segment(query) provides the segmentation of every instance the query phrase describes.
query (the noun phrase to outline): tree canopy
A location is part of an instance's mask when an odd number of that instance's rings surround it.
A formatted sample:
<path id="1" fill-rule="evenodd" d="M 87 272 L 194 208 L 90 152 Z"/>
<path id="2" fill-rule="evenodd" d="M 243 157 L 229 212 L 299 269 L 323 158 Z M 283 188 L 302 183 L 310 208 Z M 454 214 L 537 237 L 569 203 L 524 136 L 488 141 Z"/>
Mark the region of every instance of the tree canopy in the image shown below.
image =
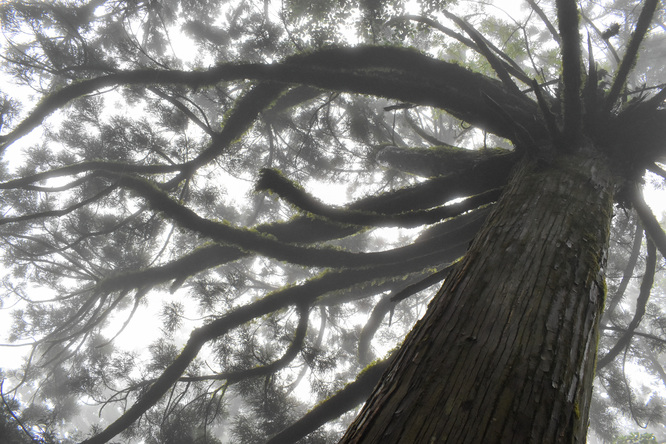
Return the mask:
<path id="1" fill-rule="evenodd" d="M 92 0 L 39 2 L 13 1 L 1 4 L 2 42 L 0 233 L 4 265 L 3 320 L 10 320 L 5 346 L 28 351 L 22 364 L 2 364 L 2 427 L 26 442 L 107 442 L 113 438 L 152 443 L 336 442 L 372 391 L 398 347 L 493 210 L 516 164 L 526 156 L 547 164 L 554 156 L 547 146 L 566 152 L 572 140 L 588 137 L 600 145 L 619 181 L 606 266 L 607 296 L 600 331 L 591 423 L 594 434 L 608 441 L 647 425 L 657 436 L 666 424 L 664 405 L 666 346 L 663 264 L 666 236 L 643 196 L 643 189 L 664 187 L 666 155 L 666 13 L 657 0 L 529 1 L 519 5 L 500 1 L 284 1 Z"/>

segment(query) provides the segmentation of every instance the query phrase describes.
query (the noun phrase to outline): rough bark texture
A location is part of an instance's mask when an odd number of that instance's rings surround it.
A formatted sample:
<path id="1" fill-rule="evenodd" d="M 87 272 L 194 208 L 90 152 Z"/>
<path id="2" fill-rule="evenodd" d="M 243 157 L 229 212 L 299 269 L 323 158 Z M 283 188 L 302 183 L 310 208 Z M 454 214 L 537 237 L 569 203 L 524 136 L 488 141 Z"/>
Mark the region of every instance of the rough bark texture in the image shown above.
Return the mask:
<path id="1" fill-rule="evenodd" d="M 344 437 L 341 443 L 513 443 L 585 442 L 595 360 L 599 321 L 605 297 L 603 270 L 612 212 L 613 179 L 601 158 L 579 155 L 559 158 L 548 164 L 524 160 L 518 167 L 503 196 L 463 260 L 448 278 L 424 316 L 407 338 L 397 357 Z"/>

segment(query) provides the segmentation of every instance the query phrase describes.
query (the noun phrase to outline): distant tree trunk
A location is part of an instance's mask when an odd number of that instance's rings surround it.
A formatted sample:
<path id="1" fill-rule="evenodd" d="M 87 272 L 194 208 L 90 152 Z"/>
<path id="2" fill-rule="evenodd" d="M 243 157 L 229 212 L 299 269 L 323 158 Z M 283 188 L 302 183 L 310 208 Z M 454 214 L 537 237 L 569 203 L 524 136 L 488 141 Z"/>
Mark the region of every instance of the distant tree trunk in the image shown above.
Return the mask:
<path id="1" fill-rule="evenodd" d="M 604 304 L 605 284 L 602 268 L 606 257 L 615 185 L 605 160 L 591 154 L 561 156 L 552 161 L 522 160 L 500 201 L 477 236 L 466 256 L 451 273 L 424 316 L 409 335 L 391 366 L 340 443 L 472 443 L 538 443 L 585 442 L 596 354 L 599 321 Z"/>

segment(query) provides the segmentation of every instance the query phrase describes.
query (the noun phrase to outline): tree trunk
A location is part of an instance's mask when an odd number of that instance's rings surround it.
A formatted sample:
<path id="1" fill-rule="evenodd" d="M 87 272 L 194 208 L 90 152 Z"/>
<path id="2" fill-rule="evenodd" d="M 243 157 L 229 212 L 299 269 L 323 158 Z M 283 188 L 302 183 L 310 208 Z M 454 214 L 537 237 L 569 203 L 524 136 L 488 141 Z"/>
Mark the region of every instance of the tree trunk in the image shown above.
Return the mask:
<path id="1" fill-rule="evenodd" d="M 452 272 L 420 321 L 407 338 L 393 363 L 340 443 L 471 443 L 536 443 L 585 442 L 596 354 L 599 320 L 604 305 L 605 285 L 602 269 L 606 255 L 613 202 L 614 182 L 605 160 L 593 155 L 571 155 L 548 162 L 524 160 L 519 164 L 500 201 L 477 236 L 465 257 Z"/>

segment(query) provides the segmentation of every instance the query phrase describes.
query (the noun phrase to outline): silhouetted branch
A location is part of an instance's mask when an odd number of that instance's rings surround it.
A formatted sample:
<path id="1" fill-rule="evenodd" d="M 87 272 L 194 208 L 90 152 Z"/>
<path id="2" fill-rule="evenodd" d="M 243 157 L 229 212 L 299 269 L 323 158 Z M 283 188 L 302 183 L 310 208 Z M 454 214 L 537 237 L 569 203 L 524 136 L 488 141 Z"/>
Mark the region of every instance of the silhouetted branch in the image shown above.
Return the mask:
<path id="1" fill-rule="evenodd" d="M 534 0 L 527 0 L 528 3 L 541 19 L 547 28 L 550 32 L 554 40 L 559 44 L 561 43 L 560 36 L 556 29 L 545 13 L 538 5 Z"/>
<path id="2" fill-rule="evenodd" d="M 650 340 L 655 341 L 661 344 L 666 345 L 666 339 L 647 333 L 634 331 L 632 335 L 643 337 Z M 607 326 L 602 328 L 602 330 L 607 331 L 614 331 L 618 332 L 623 333 L 627 332 L 627 329 L 618 327 Z"/>
<path id="3" fill-rule="evenodd" d="M 479 53 L 485 57 L 508 91 L 517 95 L 521 95 L 520 91 L 509 75 L 509 74 L 503 64 L 488 47 L 487 41 L 477 30 L 464 20 L 447 11 L 444 7 L 441 12 L 465 31 L 470 36 L 477 46 Z M 529 78 L 527 83 L 529 84 Z"/>
<path id="4" fill-rule="evenodd" d="M 66 208 L 59 210 L 52 210 L 29 214 L 18 216 L 6 217 L 0 218 L 0 226 L 5 224 L 28 221 L 47 218 L 55 218 L 63 216 L 94 202 L 111 193 L 116 187 L 116 185 L 111 185 L 92 196 Z"/>
<path id="5" fill-rule="evenodd" d="M 660 176 L 665 179 L 666 179 L 666 171 L 655 164 L 652 164 L 648 166 L 648 170 Z"/>
<path id="6" fill-rule="evenodd" d="M 469 197 L 460 202 L 427 210 L 413 211 L 394 214 L 381 214 L 329 206 L 316 199 L 299 186 L 276 171 L 271 169 L 263 169 L 260 173 L 260 177 L 256 184 L 256 191 L 272 191 L 291 204 L 312 214 L 340 223 L 368 226 L 389 226 L 412 227 L 435 223 L 497 200 L 501 193 L 501 189 L 490 190 L 478 195 Z"/>
<path id="7" fill-rule="evenodd" d="M 656 267 L 656 249 L 655 245 L 652 241 L 648 240 L 647 245 L 647 255 L 645 271 L 636 304 L 636 310 L 633 318 L 625 331 L 608 353 L 597 361 L 597 369 L 600 369 L 609 364 L 624 348 L 628 346 L 633 336 L 635 330 L 640 323 L 645 312 L 651 289 L 653 284 Z"/>
<path id="8" fill-rule="evenodd" d="M 450 265 L 440 270 L 413 284 L 407 286 L 393 294 L 389 295 L 392 302 L 396 303 L 401 301 L 418 292 L 423 290 L 444 280 L 446 276 L 451 270 L 451 265 Z"/>
<path id="9" fill-rule="evenodd" d="M 196 376 L 185 376 L 178 378 L 177 382 L 186 382 L 188 383 L 206 381 L 225 381 L 225 385 L 229 386 L 249 379 L 270 375 L 282 369 L 294 360 L 303 346 L 307 330 L 309 317 L 308 314 L 308 307 L 303 306 L 297 308 L 299 315 L 299 321 L 292 341 L 283 355 L 278 359 L 269 364 L 257 366 L 250 368 L 233 370 L 215 374 Z M 118 393 L 129 393 L 147 385 L 153 384 L 158 379 L 146 379 L 123 390 Z M 114 401 L 114 396 L 105 403 Z"/>
<path id="10" fill-rule="evenodd" d="M 608 48 L 617 64 L 620 64 L 620 59 L 615 49 L 612 45 L 608 39 L 602 39 L 603 32 L 595 25 L 593 21 L 589 19 L 585 13 L 581 9 L 581 15 L 584 20 L 593 28 L 596 33 L 605 43 L 607 48 Z"/>
<path id="11" fill-rule="evenodd" d="M 379 328 L 386 314 L 393 311 L 396 304 L 414 294 L 440 282 L 444 279 L 450 270 L 452 265 L 449 265 L 434 273 L 430 274 L 414 283 L 406 286 L 401 286 L 399 291 L 393 291 L 389 294 L 383 297 L 374 307 L 359 336 L 358 349 L 359 362 L 364 365 L 370 362 L 371 359 L 370 346 L 372 339 Z"/>
<path id="12" fill-rule="evenodd" d="M 615 78 L 606 99 L 605 109 L 610 110 L 614 106 L 626 84 L 627 78 L 636 61 L 639 49 L 644 37 L 647 32 L 653 16 L 659 1 L 660 0 L 646 0 L 637 22 L 636 27 L 627 46 L 627 49 L 620 65 L 615 75 Z"/>
<path id="13" fill-rule="evenodd" d="M 556 116 L 551 111 L 549 106 L 544 96 L 542 88 L 534 78 L 531 84 L 539 105 L 543 117 L 549 132 L 552 141 L 556 144 L 561 140 L 561 134 L 557 123 Z"/>
<path id="14" fill-rule="evenodd" d="M 649 206 L 646 203 L 639 188 L 637 186 L 631 196 L 632 200 L 632 203 L 646 232 L 649 236 L 649 238 L 656 246 L 663 258 L 666 258 L 666 234 L 660 225 Z"/>
<path id="15" fill-rule="evenodd" d="M 636 221 L 636 227 L 633 239 L 633 243 L 629 258 L 623 272 L 622 280 L 616 291 L 610 299 L 607 307 L 604 312 L 604 319 L 602 319 L 601 328 L 605 328 L 624 294 L 633 275 L 634 270 L 638 261 L 642 243 L 643 233 L 643 229 L 638 221 Z"/>
<path id="16" fill-rule="evenodd" d="M 449 36 L 457 40 L 481 55 L 485 57 L 486 55 L 479 45 L 474 41 L 428 17 L 413 15 L 404 15 L 393 19 L 388 23 L 389 25 L 393 22 L 401 20 L 410 20 L 422 23 L 436 29 Z M 500 56 L 504 60 L 498 60 L 502 67 L 514 76 L 525 83 L 529 83 L 530 78 L 525 74 L 520 66 L 510 57 L 490 42 L 477 33 L 481 38 L 485 45 Z M 451 17 L 448 17 L 454 21 Z M 491 53 L 494 58 L 495 56 Z"/>
<path id="17" fill-rule="evenodd" d="M 362 371 L 354 382 L 348 384 L 341 390 L 309 411 L 305 416 L 267 441 L 266 444 L 288 444 L 295 443 L 327 422 L 338 417 L 366 400 L 388 366 L 392 358 L 392 356 L 384 360 L 370 365 Z"/>
<path id="18" fill-rule="evenodd" d="M 147 89 L 163 99 L 169 102 L 185 115 L 193 122 L 198 126 L 206 133 L 211 136 L 218 134 L 218 132 L 214 131 L 210 126 L 208 122 L 204 122 L 200 119 L 186 106 L 174 97 L 173 97 L 157 88 L 153 87 L 148 87 Z"/>
<path id="19" fill-rule="evenodd" d="M 145 69 L 130 71 L 121 71 L 68 85 L 48 96 L 11 132 L 0 137 L 0 151 L 42 123 L 43 119 L 72 100 L 108 87 L 123 85 L 148 85 L 174 84 L 188 86 L 194 89 L 216 84 L 220 82 L 246 79 L 264 82 L 240 100 L 248 103 L 247 109 L 256 112 L 251 99 L 254 90 L 260 96 L 272 90 L 281 90 L 285 86 L 278 86 L 273 82 L 296 83 L 345 92 L 376 95 L 411 103 L 440 107 L 461 119 L 502 136 L 507 136 L 504 126 L 493 113 L 487 113 L 477 92 L 483 91 L 504 106 L 516 121 L 528 127 L 534 127 L 533 116 L 536 104 L 527 97 L 509 92 L 494 80 L 455 64 L 433 59 L 412 50 L 388 47 L 373 47 L 334 48 L 290 57 L 284 63 L 266 64 L 248 64 L 240 63 L 226 64 L 203 71 L 191 71 Z M 246 121 L 249 116 L 241 111 L 242 106 L 238 105 L 237 118 Z M 204 159 L 214 158 L 218 152 L 213 148 Z M 235 126 L 234 122 L 228 121 L 224 124 Z"/>
<path id="20" fill-rule="evenodd" d="M 407 272 L 420 270 L 427 264 L 442 256 L 441 251 L 437 253 L 401 263 L 357 270 L 347 270 L 326 273 L 301 285 L 284 288 L 268 295 L 261 299 L 247 305 L 239 307 L 215 320 L 193 330 L 185 346 L 177 358 L 166 368 L 162 374 L 126 412 L 99 434 L 81 444 L 100 444 L 106 442 L 127 428 L 152 406 L 176 383 L 188 366 L 195 358 L 205 343 L 226 334 L 231 330 L 247 322 L 291 305 L 300 306 L 312 304 L 323 292 L 331 291 L 332 287 L 346 288 L 355 283 L 371 281 L 380 276 L 396 273 L 403 275 Z"/>
<path id="21" fill-rule="evenodd" d="M 405 120 L 413 131 L 422 138 L 428 143 L 435 146 L 442 145 L 446 145 L 446 143 L 429 134 L 420 127 L 412 118 L 409 113 L 409 109 L 403 109 L 403 116 Z"/>
<path id="22" fill-rule="evenodd" d="M 560 38 L 561 37 L 562 71 L 562 78 L 564 86 L 564 127 L 563 132 L 565 148 L 567 150 L 575 148 L 567 145 L 577 139 L 582 125 L 582 110 L 580 97 L 581 83 L 581 54 L 579 30 L 578 9 L 576 0 L 556 0 Z"/>
<path id="23" fill-rule="evenodd" d="M 39 441 L 33 437 L 29 430 L 25 427 L 21 420 L 15 414 L 12 409 L 9 405 L 5 398 L 5 394 L 3 389 L 4 377 L 0 382 L 0 397 L 4 406 L 6 410 L 13 419 L 19 426 L 23 433 L 33 442 L 38 443 Z"/>

